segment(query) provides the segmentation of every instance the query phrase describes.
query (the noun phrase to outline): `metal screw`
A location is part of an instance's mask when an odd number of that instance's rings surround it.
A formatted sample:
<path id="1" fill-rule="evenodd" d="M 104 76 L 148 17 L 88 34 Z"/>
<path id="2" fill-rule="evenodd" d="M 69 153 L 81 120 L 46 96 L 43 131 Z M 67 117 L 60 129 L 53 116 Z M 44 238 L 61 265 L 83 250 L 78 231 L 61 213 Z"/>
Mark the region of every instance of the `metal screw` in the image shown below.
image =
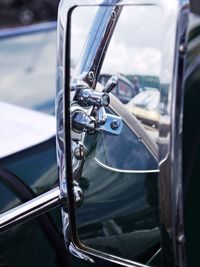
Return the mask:
<path id="1" fill-rule="evenodd" d="M 117 130 L 119 128 L 120 124 L 121 123 L 117 120 L 113 120 L 110 124 L 110 126 L 112 129 L 113 130 Z"/>
<path id="2" fill-rule="evenodd" d="M 180 246 L 184 244 L 185 242 L 185 238 L 184 234 L 180 234 L 178 237 L 178 243 Z"/>
<path id="3" fill-rule="evenodd" d="M 116 13 L 117 12 L 113 11 L 111 13 L 111 18 L 114 19 L 115 19 L 116 15 Z"/>
<path id="4" fill-rule="evenodd" d="M 183 42 L 181 45 L 180 43 L 179 49 L 180 53 L 184 54 L 186 51 L 186 46 Z"/>
<path id="5" fill-rule="evenodd" d="M 77 147 L 76 147 L 74 151 L 74 155 L 77 160 L 81 160 L 85 158 L 85 148 L 83 146 L 79 146 Z"/>
<path id="6" fill-rule="evenodd" d="M 93 82 L 94 80 L 94 72 L 92 71 L 91 70 L 88 74 L 88 78 L 90 82 Z"/>

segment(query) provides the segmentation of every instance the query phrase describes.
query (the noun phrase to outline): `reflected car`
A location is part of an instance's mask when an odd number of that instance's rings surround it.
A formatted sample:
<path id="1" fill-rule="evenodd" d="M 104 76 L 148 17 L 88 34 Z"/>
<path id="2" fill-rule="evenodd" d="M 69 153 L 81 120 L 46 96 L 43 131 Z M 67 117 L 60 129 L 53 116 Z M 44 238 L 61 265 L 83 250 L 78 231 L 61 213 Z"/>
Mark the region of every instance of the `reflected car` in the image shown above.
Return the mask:
<path id="1" fill-rule="evenodd" d="M 116 87 L 112 90 L 112 93 L 124 104 L 128 103 L 134 96 L 134 88 L 132 83 L 123 75 L 119 74 L 116 74 L 114 75 L 118 77 L 118 83 Z M 105 86 L 107 82 L 109 79 L 113 74 L 106 73 L 102 73 L 99 75 L 98 82 Z"/>
<path id="2" fill-rule="evenodd" d="M 137 117 L 137 118 L 148 132 L 151 137 L 157 142 L 158 142 L 158 136 L 159 124 L 162 119 L 162 125 L 163 129 L 167 129 L 169 125 L 169 103 L 167 107 L 164 103 L 161 107 L 160 100 L 160 93 L 158 89 L 149 87 L 149 88 L 144 91 L 141 92 L 137 95 L 125 105 L 128 111 L 132 113 L 133 115 Z"/>
<path id="3" fill-rule="evenodd" d="M 154 129 L 158 128 L 159 118 L 160 117 L 159 110 L 160 97 L 160 93 L 158 89 L 154 89 L 152 88 L 141 92 L 126 104 L 126 108 L 140 120 L 142 124 L 148 128 L 149 129 L 150 128 Z"/>

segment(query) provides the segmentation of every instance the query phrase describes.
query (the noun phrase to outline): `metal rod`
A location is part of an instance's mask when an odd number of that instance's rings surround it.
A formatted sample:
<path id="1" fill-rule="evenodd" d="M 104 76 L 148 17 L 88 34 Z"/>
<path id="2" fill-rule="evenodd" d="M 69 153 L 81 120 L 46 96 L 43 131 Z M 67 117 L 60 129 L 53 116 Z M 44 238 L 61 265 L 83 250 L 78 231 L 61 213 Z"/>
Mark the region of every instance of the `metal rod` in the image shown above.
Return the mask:
<path id="1" fill-rule="evenodd" d="M 0 234 L 19 224 L 23 223 L 48 211 L 53 208 L 58 207 L 61 203 L 59 186 L 37 197 L 10 210 L 5 212 L 5 213 L 0 214 Z"/>

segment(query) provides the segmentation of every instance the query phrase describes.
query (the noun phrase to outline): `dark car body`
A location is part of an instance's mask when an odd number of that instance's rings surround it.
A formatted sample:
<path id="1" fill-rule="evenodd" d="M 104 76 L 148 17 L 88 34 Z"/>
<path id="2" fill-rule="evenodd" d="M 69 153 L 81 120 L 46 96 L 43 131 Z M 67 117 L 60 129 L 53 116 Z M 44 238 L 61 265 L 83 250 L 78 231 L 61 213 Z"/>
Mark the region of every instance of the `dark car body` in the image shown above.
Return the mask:
<path id="1" fill-rule="evenodd" d="M 199 117 L 200 111 L 200 107 L 199 103 L 200 97 L 199 89 L 200 81 L 200 63 L 199 59 L 200 39 L 200 16 L 195 17 L 190 13 L 191 20 L 195 19 L 195 23 L 190 23 L 190 29 L 189 42 L 186 60 L 186 70 L 185 75 L 183 125 L 183 185 L 185 234 L 186 238 L 186 256 L 187 266 L 192 267 L 199 266 L 199 254 L 198 247 L 200 234 L 199 225 L 198 209 L 199 201 L 199 187 L 200 133 L 199 129 L 200 121 Z M 20 266 L 86 266 L 95 266 L 95 264 L 83 261 L 75 257 L 67 251 L 64 242 L 62 231 L 60 208 L 56 208 L 23 224 L 19 224 L 0 236 L 0 266 L 15 267 Z M 57 186 L 58 180 L 56 154 L 55 135 L 35 145 L 9 155 L 1 159 L 0 174 L 0 209 L 1 213 L 11 209 Z M 144 210 L 140 209 L 135 215 L 135 218 L 127 218 L 127 229 L 129 226 L 129 220 L 134 220 L 138 227 L 142 224 L 150 228 L 154 228 L 157 223 L 158 219 L 155 215 L 154 211 L 159 209 L 156 186 L 157 182 L 156 178 L 152 176 L 154 182 L 150 185 L 146 178 L 141 178 L 139 196 L 134 196 L 138 199 L 140 207 L 140 201 L 148 204 Z M 34 110 L 47 113 L 52 115 L 54 108 L 54 96 L 49 96 L 46 90 L 41 100 L 39 92 L 38 94 L 39 98 L 32 99 L 32 89 L 27 99 L 31 98 L 32 102 L 28 103 L 25 98 L 19 98 L 19 102 L 13 97 L 14 104 L 18 104 Z M 161 254 L 158 255 L 152 266 L 161 266 Z M 93 227 L 98 233 L 100 225 L 94 221 Z M 141 191 L 148 191 L 147 200 L 142 196 Z M 156 242 L 152 252 L 156 251 L 160 248 Z M 83 227 L 78 230 L 84 235 L 84 222 Z M 118 266 L 114 263 L 108 263 L 108 266 Z M 14 39 L 8 38 L 9 42 L 12 43 Z M 27 69 L 26 75 L 33 70 Z M 6 93 L 1 99 L 6 100 Z M 107 203 L 105 203 L 105 210 L 109 202 L 109 198 Z M 46 75 L 38 80 L 45 79 Z M 12 37 L 11 32 L 7 36 Z M 132 192 L 128 192 L 128 198 Z M 84 206 L 81 212 L 84 213 Z M 12 35 L 17 35 L 14 31 Z M 2 39 L 6 39 L 6 34 Z M 13 92 L 7 94 L 14 95 Z M 85 169 L 85 174 L 89 171 Z M 153 183 L 155 188 L 151 188 Z M 130 244 L 130 254 L 132 248 Z M 144 255 L 148 258 L 150 255 Z"/>
<path id="2" fill-rule="evenodd" d="M 0 28 L 9 27 L 10 25 L 17 26 L 30 25 L 30 24 L 39 22 L 44 21 L 52 21 L 56 20 L 58 4 L 59 4 L 59 0 L 55 0 L 51 1 L 47 0 L 37 1 L 15 0 L 12 0 L 8 1 L 4 0 L 0 2 L 0 15 L 1 17 Z"/>

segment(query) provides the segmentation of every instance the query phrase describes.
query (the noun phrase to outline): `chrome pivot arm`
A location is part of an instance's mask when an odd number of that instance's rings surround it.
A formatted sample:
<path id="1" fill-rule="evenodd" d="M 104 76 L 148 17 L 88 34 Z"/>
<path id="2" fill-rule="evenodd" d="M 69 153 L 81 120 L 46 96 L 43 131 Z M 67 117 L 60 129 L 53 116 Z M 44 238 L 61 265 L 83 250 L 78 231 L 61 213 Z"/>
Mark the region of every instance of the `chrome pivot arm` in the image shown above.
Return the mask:
<path id="1" fill-rule="evenodd" d="M 121 132 L 122 124 L 122 119 L 116 115 L 107 114 L 105 108 L 109 106 L 110 100 L 109 93 L 114 89 L 118 82 L 118 78 L 116 76 L 112 76 L 108 81 L 104 88 L 102 92 L 96 91 L 84 85 L 77 85 L 75 94 L 74 99 L 76 105 L 72 106 L 72 130 L 77 133 L 87 132 L 89 133 L 93 133 L 97 130 L 102 130 L 110 132 L 117 135 Z M 113 127 L 114 121 L 117 127 Z"/>

